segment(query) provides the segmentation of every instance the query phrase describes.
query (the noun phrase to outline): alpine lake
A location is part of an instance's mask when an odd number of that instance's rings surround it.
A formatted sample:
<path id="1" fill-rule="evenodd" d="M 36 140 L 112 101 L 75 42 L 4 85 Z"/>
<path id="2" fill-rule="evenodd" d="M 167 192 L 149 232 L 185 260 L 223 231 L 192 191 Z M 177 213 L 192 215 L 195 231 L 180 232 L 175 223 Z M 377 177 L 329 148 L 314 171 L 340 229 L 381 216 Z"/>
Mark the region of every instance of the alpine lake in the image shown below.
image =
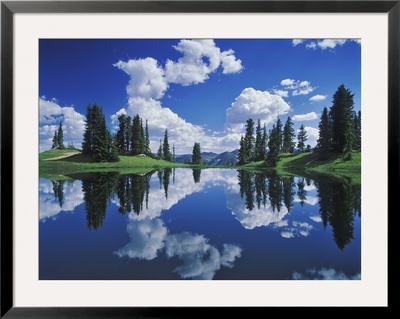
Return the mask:
<path id="1" fill-rule="evenodd" d="M 361 280 L 361 185 L 351 183 L 349 179 L 318 175 L 305 177 L 290 175 L 281 176 L 275 171 L 258 172 L 246 170 L 213 168 L 202 169 L 168 168 L 143 174 L 95 173 L 70 174 L 67 180 L 52 180 L 39 177 L 39 280 Z"/>

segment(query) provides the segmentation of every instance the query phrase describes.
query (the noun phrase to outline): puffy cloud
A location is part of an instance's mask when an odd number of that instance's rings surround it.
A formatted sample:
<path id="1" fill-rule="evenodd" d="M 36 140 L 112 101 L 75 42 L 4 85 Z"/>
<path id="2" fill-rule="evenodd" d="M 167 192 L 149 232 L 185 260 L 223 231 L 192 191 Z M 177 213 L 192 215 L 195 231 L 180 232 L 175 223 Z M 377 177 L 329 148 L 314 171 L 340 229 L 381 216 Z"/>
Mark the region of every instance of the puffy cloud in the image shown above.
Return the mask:
<path id="1" fill-rule="evenodd" d="M 40 97 L 39 102 L 39 125 L 40 147 L 40 151 L 42 151 L 50 149 L 52 144 L 52 140 L 55 130 L 61 120 L 63 124 L 64 143 L 73 142 L 76 147 L 80 147 L 84 131 L 85 116 L 75 111 L 74 107 L 70 106 L 66 106 L 62 107 L 53 100 L 46 100 Z"/>
<path id="2" fill-rule="evenodd" d="M 268 124 L 272 123 L 277 119 L 278 115 L 287 114 L 290 110 L 289 104 L 284 101 L 281 96 L 265 91 L 260 91 L 253 88 L 245 88 L 232 104 L 231 107 L 226 110 L 227 128 L 229 130 L 236 133 L 242 130 L 246 121 L 251 117 L 255 122 L 258 118 L 263 123 Z"/>
<path id="3" fill-rule="evenodd" d="M 312 92 L 317 88 L 315 87 L 310 86 L 309 82 L 305 81 L 307 83 L 304 85 L 299 85 L 299 88 L 294 90 L 292 93 L 293 96 L 304 95 L 306 95 Z M 302 82 L 300 83 L 305 83 L 303 82 Z"/>
<path id="4" fill-rule="evenodd" d="M 317 143 L 317 141 L 319 137 L 319 131 L 317 128 L 306 126 L 305 129 L 307 133 L 308 139 L 306 142 L 306 144 L 310 144 L 311 147 L 315 147 Z"/>
<path id="5" fill-rule="evenodd" d="M 296 46 L 304 42 L 304 40 L 300 39 L 293 39 L 292 41 L 292 45 L 295 46 Z"/>
<path id="6" fill-rule="evenodd" d="M 306 48 L 315 50 L 319 48 L 319 49 L 324 50 L 328 49 L 332 50 L 336 47 L 338 46 L 342 46 L 346 43 L 351 42 L 356 42 L 357 44 L 361 44 L 361 40 L 359 39 L 321 39 L 319 40 L 315 40 L 310 42 L 306 44 Z M 296 44 L 298 44 L 305 42 L 304 41 L 301 42 Z"/>
<path id="7" fill-rule="evenodd" d="M 163 97 L 168 87 L 168 83 L 165 78 L 163 68 L 159 66 L 157 60 L 149 57 L 148 58 L 135 60 L 130 60 L 127 62 L 120 61 L 113 65 L 122 70 L 130 76 L 130 81 L 126 88 L 128 95 L 132 97 L 136 96 L 148 99 L 150 98 L 159 99 Z"/>
<path id="8" fill-rule="evenodd" d="M 307 44 L 306 43 L 306 48 L 315 50 L 316 48 L 317 50 L 317 43 L 313 41 L 311 42 Z"/>
<path id="9" fill-rule="evenodd" d="M 273 93 L 278 95 L 282 97 L 286 97 L 286 99 L 289 95 L 289 92 L 285 90 L 273 89 L 272 92 Z"/>
<path id="10" fill-rule="evenodd" d="M 282 80 L 280 84 L 283 86 L 292 87 L 290 86 L 294 85 L 295 81 L 294 79 L 288 79 L 290 78 Z"/>
<path id="11" fill-rule="evenodd" d="M 120 257 L 127 256 L 130 258 L 135 258 L 151 260 L 157 257 L 158 251 L 164 247 L 164 242 L 167 235 L 167 229 L 160 218 L 153 219 L 147 218 L 139 221 L 131 221 L 128 223 L 127 230 L 131 241 L 122 248 L 114 253 Z"/>
<path id="12" fill-rule="evenodd" d="M 166 241 L 166 253 L 169 258 L 176 256 L 183 261 L 183 265 L 177 267 L 175 271 L 179 273 L 182 278 L 187 278 L 207 280 L 211 280 L 219 269 L 223 266 L 232 268 L 235 260 L 241 256 L 242 249 L 235 245 L 224 243 L 222 253 L 215 247 L 209 244 L 207 239 L 202 235 L 185 232 L 178 234 L 169 236 Z"/>
<path id="13" fill-rule="evenodd" d="M 317 269 L 315 268 L 307 269 L 305 273 L 295 272 L 291 275 L 294 280 L 361 280 L 361 275 L 360 273 L 353 275 L 346 275 L 344 272 L 338 271 L 332 268 L 328 268 L 322 267 L 324 268 Z"/>
<path id="14" fill-rule="evenodd" d="M 319 102 L 325 100 L 327 97 L 327 95 L 316 95 L 312 97 L 309 100 L 313 102 Z"/>
<path id="15" fill-rule="evenodd" d="M 222 52 L 220 50 L 215 44 L 213 40 L 181 40 L 175 49 L 184 55 L 176 62 L 169 60 L 166 62 L 165 71 L 167 82 L 176 83 L 186 86 L 188 85 L 202 83 L 209 78 L 209 74 L 213 72 L 221 65 L 223 69 L 224 74 L 239 72 L 242 68 L 241 61 L 234 56 L 234 51 L 230 50 Z"/>
<path id="16" fill-rule="evenodd" d="M 344 45 L 347 41 L 346 39 L 324 39 L 322 40 L 317 42 L 318 47 L 322 49 L 322 50 L 329 49 L 327 48 L 332 49 L 339 45 L 340 46 Z"/>
<path id="17" fill-rule="evenodd" d="M 111 116 L 113 127 L 117 130 L 118 116 L 122 112 L 131 116 L 138 114 L 141 118 L 149 120 L 149 131 L 151 139 L 150 147 L 154 150 L 158 148 L 160 139 L 163 139 L 165 130 L 167 128 L 170 146 L 179 140 L 176 151 L 178 154 L 191 152 L 195 141 L 200 143 L 203 151 L 212 150 L 221 152 L 237 148 L 240 139 L 237 135 L 218 137 L 207 135 L 203 127 L 188 122 L 181 118 L 169 108 L 162 105 L 160 100 L 165 94 L 169 87 L 169 83 L 176 83 L 184 86 L 201 83 L 209 78 L 209 74 L 221 67 L 223 74 L 236 73 L 241 71 L 243 67 L 240 60 L 235 57 L 233 50 L 222 51 L 215 44 L 213 40 L 181 40 L 174 48 L 183 55 L 177 61 L 167 60 L 164 68 L 154 59 L 149 57 L 145 59 L 131 60 L 126 62 L 120 61 L 114 65 L 129 75 L 130 79 L 126 88 L 128 96 L 128 105 Z"/>
<path id="18" fill-rule="evenodd" d="M 313 215 L 313 216 L 308 217 L 315 222 L 322 222 L 322 220 L 321 216 L 317 215 Z"/>
<path id="19" fill-rule="evenodd" d="M 293 90 L 292 93 L 293 96 L 304 95 L 306 95 L 314 91 L 317 88 L 311 86 L 311 82 L 307 81 L 301 81 L 289 78 L 287 79 L 282 80 L 280 84 L 286 88 L 284 89 L 288 89 Z"/>
<path id="20" fill-rule="evenodd" d="M 293 121 L 307 121 L 314 120 L 318 118 L 318 115 L 314 112 L 309 112 L 311 113 L 295 115 L 292 118 Z"/>
<path id="21" fill-rule="evenodd" d="M 292 227 L 289 227 L 281 231 L 281 236 L 284 238 L 292 238 L 301 236 L 306 237 L 310 235 L 310 233 L 314 228 L 313 226 L 308 223 L 304 222 L 293 221 L 292 223 Z"/>
<path id="22" fill-rule="evenodd" d="M 64 183 L 63 188 L 63 194 L 62 205 L 60 205 L 59 200 L 55 198 L 54 194 L 53 185 L 51 180 L 41 178 L 39 181 L 39 217 L 40 221 L 45 221 L 48 219 L 55 219 L 59 213 L 64 212 L 73 212 L 77 206 L 81 205 L 84 201 L 84 198 L 82 190 L 82 182 L 77 180 L 72 183 Z"/>

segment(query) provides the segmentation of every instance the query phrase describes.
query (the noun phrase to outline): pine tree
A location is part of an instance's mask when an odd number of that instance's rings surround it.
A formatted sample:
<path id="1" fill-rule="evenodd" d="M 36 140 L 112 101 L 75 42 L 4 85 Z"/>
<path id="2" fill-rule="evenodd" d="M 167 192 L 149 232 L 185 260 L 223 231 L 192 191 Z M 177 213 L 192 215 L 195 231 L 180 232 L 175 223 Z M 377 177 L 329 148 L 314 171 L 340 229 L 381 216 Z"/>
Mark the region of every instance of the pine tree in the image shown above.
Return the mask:
<path id="1" fill-rule="evenodd" d="M 53 139 L 52 140 L 52 145 L 51 149 L 57 149 L 58 147 L 58 130 L 55 130 Z"/>
<path id="2" fill-rule="evenodd" d="M 264 124 L 262 138 L 262 146 L 261 151 L 262 159 L 265 159 L 267 147 L 268 140 L 268 136 L 266 126 L 266 124 Z"/>
<path id="3" fill-rule="evenodd" d="M 136 155 L 143 154 L 144 152 L 145 144 L 144 129 L 143 131 L 142 121 L 138 114 L 133 118 L 132 127 L 132 155 Z"/>
<path id="4" fill-rule="evenodd" d="M 282 128 L 282 123 L 280 119 L 281 118 L 278 118 L 276 126 L 277 133 L 277 140 L 278 154 L 282 152 L 283 135 Z"/>
<path id="5" fill-rule="evenodd" d="M 116 136 L 116 142 L 117 146 L 121 153 L 122 153 L 127 150 L 126 135 L 126 118 L 125 114 L 122 114 L 118 116 L 119 125 L 119 129 Z"/>
<path id="6" fill-rule="evenodd" d="M 118 161 L 119 159 L 117 155 L 117 148 L 114 142 L 115 139 L 112 137 L 106 125 L 105 117 L 101 107 L 95 104 L 92 107 L 89 103 L 87 109 L 85 125 L 85 129 L 82 146 L 82 153 L 91 157 L 97 162 Z"/>
<path id="7" fill-rule="evenodd" d="M 255 143 L 254 132 L 254 122 L 252 119 L 248 119 L 245 126 L 246 128 L 246 133 L 244 139 L 245 145 L 245 149 L 247 153 L 246 156 L 247 154 L 248 161 L 250 161 L 254 160 L 254 153 L 255 155 L 254 148 Z"/>
<path id="8" fill-rule="evenodd" d="M 163 156 L 164 160 L 169 161 L 173 160 L 172 159 L 172 156 L 170 150 L 168 139 L 168 132 L 166 128 L 164 136 L 163 149 Z"/>
<path id="9" fill-rule="evenodd" d="M 192 157 L 192 164 L 201 164 L 202 160 L 201 154 L 200 145 L 199 143 L 195 143 L 193 148 Z"/>
<path id="10" fill-rule="evenodd" d="M 158 159 L 162 159 L 163 157 L 163 150 L 161 140 L 160 138 L 160 144 L 159 148 L 157 152 L 157 157 Z"/>
<path id="11" fill-rule="evenodd" d="M 332 142 L 334 151 L 351 156 L 351 152 L 354 141 L 354 134 L 352 118 L 354 103 L 353 97 L 354 96 L 348 88 L 347 90 L 343 84 L 341 84 L 333 96 L 332 105 L 330 109 L 330 114 L 332 125 Z"/>
<path id="12" fill-rule="evenodd" d="M 272 128 L 269 133 L 268 148 L 269 150 L 266 157 L 266 164 L 269 166 L 276 167 L 278 161 L 279 155 L 279 151 L 280 141 L 279 132 L 277 128 L 274 123 Z"/>
<path id="13" fill-rule="evenodd" d="M 356 150 L 361 150 L 361 111 L 358 111 L 360 112 L 354 114 L 354 120 L 353 118 L 354 126 L 354 136 L 355 136 L 354 140 L 354 144 L 353 148 Z"/>
<path id="14" fill-rule="evenodd" d="M 173 143 L 172 161 L 174 164 L 176 161 L 175 147 Z"/>
<path id="15" fill-rule="evenodd" d="M 241 137 L 239 150 L 238 151 L 238 165 L 243 165 L 247 163 L 248 163 L 248 152 L 247 150 L 245 141 L 243 135 Z"/>
<path id="16" fill-rule="evenodd" d="M 60 122 L 59 125 L 57 137 L 57 141 L 58 147 L 59 149 L 63 149 L 65 148 L 64 146 L 63 133 L 62 122 Z"/>
<path id="17" fill-rule="evenodd" d="M 145 133 L 145 152 L 143 152 L 147 155 L 151 155 L 150 142 L 149 132 L 148 127 L 148 121 L 146 118 Z"/>
<path id="18" fill-rule="evenodd" d="M 127 152 L 131 152 L 132 150 L 132 119 L 129 115 L 126 117 L 125 126 L 125 151 Z"/>
<path id="19" fill-rule="evenodd" d="M 91 105 L 89 103 L 86 110 L 85 129 L 83 137 L 82 148 L 82 153 L 86 155 L 92 156 L 94 152 L 93 151 L 93 125 L 94 127 L 93 120 L 93 110 Z"/>
<path id="20" fill-rule="evenodd" d="M 330 152 L 331 140 L 331 124 L 328 112 L 328 108 L 324 107 L 320 120 L 319 125 L 319 137 L 317 141 L 317 148 L 319 156 L 321 159 L 326 158 L 329 152 Z"/>
<path id="21" fill-rule="evenodd" d="M 308 138 L 306 131 L 303 125 L 301 125 L 297 136 L 298 142 L 297 146 L 300 150 L 300 152 L 304 152 L 305 144 Z"/>
<path id="22" fill-rule="evenodd" d="M 293 123 L 290 117 L 288 117 L 285 123 L 283 131 L 283 147 L 282 151 L 288 153 L 293 153 L 295 144 L 294 140 L 295 136 L 295 132 L 293 128 Z"/>
<path id="23" fill-rule="evenodd" d="M 260 119 L 258 119 L 257 122 L 256 130 L 255 145 L 254 160 L 257 161 L 263 160 L 265 152 L 263 149 L 262 131 L 261 126 Z"/>

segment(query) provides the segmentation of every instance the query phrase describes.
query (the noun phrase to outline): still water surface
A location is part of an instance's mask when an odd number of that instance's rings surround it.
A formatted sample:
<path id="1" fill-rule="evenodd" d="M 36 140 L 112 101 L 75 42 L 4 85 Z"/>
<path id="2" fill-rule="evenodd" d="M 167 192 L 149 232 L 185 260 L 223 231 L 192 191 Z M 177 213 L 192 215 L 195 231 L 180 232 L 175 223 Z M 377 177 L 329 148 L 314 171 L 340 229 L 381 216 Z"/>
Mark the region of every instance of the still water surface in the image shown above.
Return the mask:
<path id="1" fill-rule="evenodd" d="M 122 175 L 115 173 L 76 174 L 71 181 L 55 181 L 39 178 L 40 203 L 39 224 L 39 279 L 46 280 L 253 280 L 361 280 L 361 186 L 328 178 L 282 177 L 275 173 L 253 173 L 231 169 L 167 169 L 143 175 Z"/>

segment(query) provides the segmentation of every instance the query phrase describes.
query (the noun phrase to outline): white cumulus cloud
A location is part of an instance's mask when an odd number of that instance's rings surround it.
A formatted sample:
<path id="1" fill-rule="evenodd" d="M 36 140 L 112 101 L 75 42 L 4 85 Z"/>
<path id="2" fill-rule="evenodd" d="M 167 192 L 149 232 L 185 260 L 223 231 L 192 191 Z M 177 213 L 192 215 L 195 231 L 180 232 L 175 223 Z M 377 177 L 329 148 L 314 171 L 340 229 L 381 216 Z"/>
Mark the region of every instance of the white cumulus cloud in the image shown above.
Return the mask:
<path id="1" fill-rule="evenodd" d="M 262 123 L 269 124 L 275 122 L 278 116 L 290 112 L 290 105 L 282 99 L 282 97 L 276 94 L 272 94 L 267 91 L 260 91 L 253 88 L 245 88 L 232 104 L 231 107 L 226 110 L 227 128 L 234 132 L 238 132 L 242 130 L 246 121 L 251 118 L 256 122 L 259 118 Z"/>
<path id="2" fill-rule="evenodd" d="M 73 142 L 74 146 L 80 147 L 84 131 L 85 116 L 75 111 L 74 106 L 61 106 L 53 100 L 46 100 L 40 97 L 39 102 L 39 125 L 40 147 L 40 151 L 42 151 L 50 149 L 52 145 L 52 140 L 56 128 L 58 128 L 59 122 L 62 122 L 64 144 L 66 147 L 68 142 Z"/>
<path id="3" fill-rule="evenodd" d="M 300 39 L 293 39 L 292 41 L 292 45 L 295 46 L 296 46 L 304 42 L 304 40 Z"/>
<path id="4" fill-rule="evenodd" d="M 313 102 L 319 102 L 325 100 L 327 97 L 327 95 L 318 95 L 320 94 L 316 95 L 310 98 L 309 100 Z"/>
<path id="5" fill-rule="evenodd" d="M 293 121 L 307 121 L 314 120 L 318 118 L 318 115 L 314 112 L 310 112 L 306 114 L 304 114 L 294 115 L 292 118 Z"/>
<path id="6" fill-rule="evenodd" d="M 159 139 L 163 139 L 165 130 L 168 130 L 169 143 L 171 147 L 176 141 L 177 154 L 191 152 L 195 142 L 201 143 L 202 151 L 225 151 L 237 148 L 240 137 L 235 135 L 215 137 L 207 134 L 204 127 L 190 123 L 180 117 L 169 108 L 162 104 L 160 100 L 165 94 L 171 82 L 185 86 L 202 83 L 208 79 L 210 74 L 221 68 L 223 74 L 239 73 L 242 69 L 241 60 L 236 58 L 232 49 L 221 51 L 214 41 L 205 39 L 206 40 L 181 40 L 174 48 L 183 55 L 177 61 L 167 60 L 164 66 L 154 59 L 150 57 L 144 59 L 130 60 L 126 62 L 120 61 L 113 65 L 128 74 L 130 79 L 126 89 L 128 96 L 128 105 L 111 116 L 113 127 L 117 130 L 118 116 L 121 112 L 132 117 L 138 114 L 141 118 L 148 121 L 149 134 L 151 139 L 150 148 L 154 151 L 159 147 Z"/>

